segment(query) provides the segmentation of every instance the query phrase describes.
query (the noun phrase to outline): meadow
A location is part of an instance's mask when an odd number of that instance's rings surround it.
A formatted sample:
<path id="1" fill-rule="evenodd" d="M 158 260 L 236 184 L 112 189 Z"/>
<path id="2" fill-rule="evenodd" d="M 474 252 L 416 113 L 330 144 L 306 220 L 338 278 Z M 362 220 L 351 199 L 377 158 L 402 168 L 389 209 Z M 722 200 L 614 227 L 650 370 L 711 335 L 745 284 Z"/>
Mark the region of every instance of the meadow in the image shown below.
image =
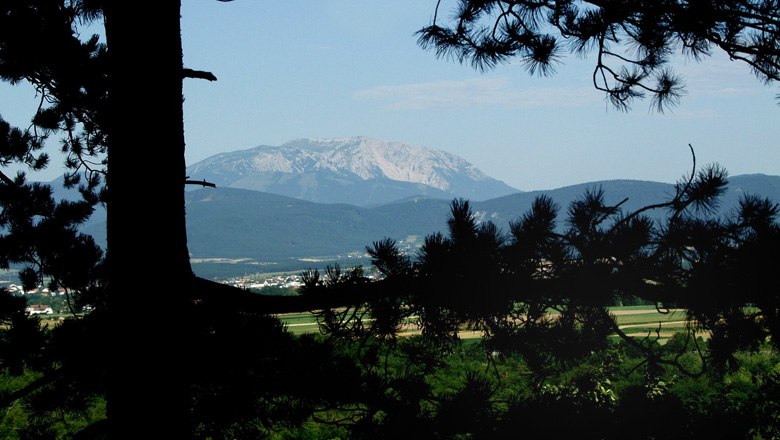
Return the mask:
<path id="1" fill-rule="evenodd" d="M 609 308 L 610 313 L 615 316 L 620 329 L 630 336 L 643 338 L 649 335 L 653 337 L 659 336 L 658 342 L 664 344 L 670 337 L 676 333 L 685 331 L 687 323 L 686 318 L 686 311 L 681 309 L 671 309 L 661 314 L 654 306 L 642 305 L 640 306 L 618 306 Z M 286 326 L 291 333 L 296 334 L 319 333 L 319 327 L 317 323 L 315 314 L 310 312 L 299 313 L 281 314 L 277 316 Z M 404 337 L 420 333 L 414 327 L 414 323 L 409 320 L 399 334 Z M 460 334 L 461 340 L 476 339 L 481 337 L 481 333 L 465 329 Z"/>

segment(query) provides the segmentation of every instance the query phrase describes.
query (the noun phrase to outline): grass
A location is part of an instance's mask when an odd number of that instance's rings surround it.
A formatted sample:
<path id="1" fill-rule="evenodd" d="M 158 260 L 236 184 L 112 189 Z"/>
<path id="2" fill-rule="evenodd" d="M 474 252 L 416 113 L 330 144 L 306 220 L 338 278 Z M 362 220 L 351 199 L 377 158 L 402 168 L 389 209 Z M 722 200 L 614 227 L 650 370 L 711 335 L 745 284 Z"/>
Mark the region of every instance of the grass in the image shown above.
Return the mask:
<path id="1" fill-rule="evenodd" d="M 682 310 L 676 310 L 666 314 L 658 313 L 654 306 L 625 306 L 608 308 L 612 312 L 617 312 L 615 316 L 618 324 L 627 334 L 638 337 L 644 337 L 648 331 L 654 334 L 660 321 L 663 332 L 662 335 L 669 335 L 685 328 L 686 313 Z M 310 313 L 292 313 L 279 315 L 280 320 L 287 325 L 290 332 L 295 334 L 310 333 L 315 333 L 319 331 L 314 315 Z M 464 338 L 473 339 L 474 334 L 468 332 Z M 621 311 L 628 311 L 632 314 L 620 314 Z M 415 332 L 406 331 L 401 333 L 411 334 Z M 647 313 L 636 313 L 644 311 Z"/>
<path id="2" fill-rule="evenodd" d="M 302 313 L 297 313 L 283 314 L 278 316 L 279 319 L 286 324 L 299 324 L 312 323 L 316 324 L 314 314 L 307 312 Z"/>
<path id="3" fill-rule="evenodd" d="M 294 335 L 307 334 L 315 333 L 319 333 L 319 327 L 317 323 L 308 324 L 291 327 L 289 325 L 286 330 Z"/>
<path id="4" fill-rule="evenodd" d="M 631 315 L 617 315 L 616 318 L 618 325 L 626 325 L 646 323 L 671 322 L 684 321 L 686 318 L 686 313 L 683 311 L 677 311 L 667 314 L 660 314 L 656 312 Z"/>
<path id="5" fill-rule="evenodd" d="M 608 307 L 609 312 L 610 311 L 620 311 L 631 310 L 629 311 L 638 310 L 650 310 L 654 311 L 656 310 L 654 306 L 652 305 L 635 305 L 633 306 L 618 306 Z"/>

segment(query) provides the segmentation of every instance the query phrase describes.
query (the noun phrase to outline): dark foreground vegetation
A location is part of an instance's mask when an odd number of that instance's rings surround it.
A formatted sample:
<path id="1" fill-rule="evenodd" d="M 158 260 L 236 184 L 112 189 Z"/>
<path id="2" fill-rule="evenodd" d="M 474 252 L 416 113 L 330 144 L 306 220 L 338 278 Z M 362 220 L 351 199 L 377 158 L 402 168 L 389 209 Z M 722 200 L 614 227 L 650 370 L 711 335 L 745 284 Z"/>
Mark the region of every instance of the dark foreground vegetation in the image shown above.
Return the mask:
<path id="1" fill-rule="evenodd" d="M 665 209 L 670 215 L 661 227 L 642 215 L 645 209 L 624 214 L 618 206 L 604 206 L 601 191 L 588 192 L 569 206 L 563 233 L 557 231 L 558 207 L 544 196 L 505 234 L 489 223 L 477 223 L 466 201 L 453 200 L 447 234 L 430 234 L 416 256 L 403 255 L 391 240 L 380 240 L 367 249 L 383 279 L 370 281 L 360 268 L 306 272 L 300 295 L 276 297 L 248 294 L 236 305 L 205 297 L 221 308 L 218 315 L 194 302 L 189 309 L 171 312 L 171 319 L 186 318 L 189 334 L 186 369 L 179 372 L 187 384 L 189 437 L 196 438 L 463 438 L 508 438 L 521 433 L 532 437 L 609 439 L 630 438 L 776 438 L 780 405 L 780 355 L 777 350 L 778 295 L 772 268 L 777 267 L 780 238 L 777 204 L 747 196 L 732 219 L 715 219 L 696 213 L 713 205 L 726 183 L 724 171 L 712 166 L 678 183 L 676 197 L 648 209 Z M 51 328 L 41 328 L 37 318 L 24 315 L 24 299 L 3 293 L 3 371 L 1 394 L 6 411 L 1 424 L 7 438 L 102 438 L 106 412 L 104 330 L 108 324 L 99 304 L 90 314 L 73 316 Z M 653 303 L 662 315 L 672 308 L 685 308 L 687 325 L 669 338 L 649 324 L 644 337 L 626 334 L 608 308 L 614 304 Z M 276 318 L 256 310 L 260 307 L 314 310 L 321 335 L 294 335 Z M 138 320 L 120 323 L 131 328 L 143 325 L 143 310 L 137 311 Z M 85 293 L 73 292 L 74 301 L 93 304 Z M 478 339 L 460 340 L 463 331 L 478 335 Z"/>
<path id="2" fill-rule="evenodd" d="M 391 347 L 377 342 L 331 341 L 306 336 L 303 343 L 318 346 L 336 344 L 335 350 L 349 360 L 349 369 L 329 377 L 335 381 L 328 399 L 343 398 L 343 402 L 299 407 L 281 412 L 282 406 L 295 403 L 279 395 L 272 412 L 266 400 L 251 401 L 252 411 L 246 414 L 247 400 L 220 401 L 222 416 L 215 420 L 214 405 L 209 418 L 199 421 L 192 438 L 258 438 L 291 439 L 353 438 L 474 438 L 693 439 L 777 438 L 780 391 L 780 357 L 773 348 L 763 344 L 756 351 L 736 353 L 740 367 L 726 372 L 689 376 L 667 367 L 643 368 L 644 356 L 624 342 L 614 342 L 574 363 L 564 364 L 540 378 L 519 355 L 490 352 L 476 339 L 457 344 L 446 354 L 427 347 L 422 337 L 403 338 Z M 0 436 L 7 439 L 40 438 L 66 438 L 105 418 L 105 399 L 97 394 L 81 400 L 76 389 L 44 392 L 6 408 L 0 427 Z M 701 368 L 700 354 L 681 332 L 657 350 L 669 359 L 677 358 L 689 368 Z M 5 394 L 35 381 L 36 375 L 31 373 L 19 376 L 3 375 L 0 388 Z M 309 365 L 294 370 L 302 376 L 287 378 L 310 385 L 305 377 L 321 367 Z M 53 400 L 78 401 L 80 405 L 63 408 Z M 359 373 L 361 384 L 352 382 Z M 245 386 L 258 384 L 244 381 Z"/>

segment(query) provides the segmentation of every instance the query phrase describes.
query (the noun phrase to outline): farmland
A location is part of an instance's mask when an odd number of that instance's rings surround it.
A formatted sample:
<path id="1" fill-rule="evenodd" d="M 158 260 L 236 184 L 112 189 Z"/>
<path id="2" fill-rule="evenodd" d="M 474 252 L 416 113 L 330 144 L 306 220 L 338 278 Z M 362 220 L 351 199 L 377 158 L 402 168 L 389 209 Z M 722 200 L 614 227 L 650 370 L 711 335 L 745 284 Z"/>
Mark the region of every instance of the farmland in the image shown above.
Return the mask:
<path id="1" fill-rule="evenodd" d="M 663 343 L 675 333 L 684 331 L 686 327 L 686 311 L 679 309 L 671 309 L 667 312 L 662 313 L 652 306 L 622 306 L 609 308 L 611 314 L 615 316 L 620 329 L 630 336 L 642 338 L 649 335 L 656 336 L 657 330 L 660 337 L 659 342 Z M 295 334 L 318 333 L 319 330 L 315 315 L 308 313 L 298 313 L 284 314 L 277 316 L 286 326 L 291 333 Z M 404 326 L 399 334 L 403 337 L 419 333 L 411 319 Z M 475 339 L 481 337 L 481 333 L 464 329 L 460 334 L 461 339 Z M 554 318 L 554 312 L 549 315 Z"/>

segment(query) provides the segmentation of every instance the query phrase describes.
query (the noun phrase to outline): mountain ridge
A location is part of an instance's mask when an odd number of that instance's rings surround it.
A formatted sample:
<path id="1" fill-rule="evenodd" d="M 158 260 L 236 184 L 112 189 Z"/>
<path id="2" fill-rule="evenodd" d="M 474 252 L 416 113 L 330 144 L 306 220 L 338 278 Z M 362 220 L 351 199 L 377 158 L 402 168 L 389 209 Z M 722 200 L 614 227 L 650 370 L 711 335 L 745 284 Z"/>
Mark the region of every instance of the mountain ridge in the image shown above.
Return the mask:
<path id="1" fill-rule="evenodd" d="M 218 203 L 207 206 L 199 202 L 197 192 L 188 193 L 188 227 L 193 257 L 247 258 L 259 261 L 282 260 L 289 262 L 297 258 L 346 255 L 351 252 L 363 252 L 365 246 L 386 237 L 399 241 L 417 240 L 416 245 L 428 234 L 446 231 L 450 200 L 416 197 L 406 201 L 369 208 L 340 204 L 319 204 L 253 191 L 225 188 L 214 190 L 205 188 L 197 191 L 205 195 L 222 191 L 224 195 Z M 674 184 L 623 179 L 619 180 L 590 182 L 551 190 L 519 193 L 486 201 L 470 203 L 479 221 L 492 221 L 506 234 L 509 230 L 509 224 L 527 212 L 536 197 L 546 193 L 560 208 L 559 227 L 565 226 L 564 217 L 569 204 L 590 189 L 603 189 L 606 203 L 615 204 L 627 198 L 621 209 L 632 210 L 668 199 L 674 194 Z M 732 215 L 742 194 L 749 193 L 769 198 L 776 203 L 780 200 L 780 176 L 732 176 L 727 190 L 721 198 L 720 210 L 715 214 L 724 217 Z M 658 221 L 668 214 L 667 210 L 657 209 L 645 214 Z M 257 271 L 257 266 L 247 266 L 241 269 L 237 266 L 235 270 Z M 299 262 L 299 268 L 304 269 L 312 264 Z M 760 192 L 748 188 L 759 188 Z"/>
<path id="2" fill-rule="evenodd" d="M 316 257 L 340 258 L 351 253 L 363 254 L 366 245 L 386 237 L 396 240 L 416 240 L 417 245 L 425 235 L 446 230 L 451 198 L 412 197 L 405 200 L 369 208 L 346 204 L 323 204 L 257 191 L 219 187 L 197 189 L 186 193 L 189 246 L 195 272 L 203 276 L 231 276 L 262 271 L 275 271 L 283 267 L 288 271 L 302 270 L 312 265 L 307 258 Z M 627 198 L 620 208 L 629 211 L 670 199 L 674 194 L 674 184 L 658 182 L 618 179 L 583 183 L 550 190 L 523 192 L 484 201 L 471 202 L 472 210 L 480 221 L 492 221 L 506 234 L 509 230 L 509 225 L 529 210 L 535 198 L 544 193 L 560 207 L 559 227 L 565 226 L 564 217 L 569 204 L 589 190 L 603 189 L 606 204 L 615 204 Z M 730 177 L 727 189 L 720 199 L 718 217 L 731 217 L 734 213 L 742 195 L 751 194 L 767 198 L 780 204 L 780 176 L 751 174 Z M 105 211 L 101 209 L 81 228 L 101 243 L 105 243 Z M 246 260 L 247 264 L 199 263 L 214 258 L 233 260 Z M 668 214 L 667 210 L 657 209 L 644 213 L 658 221 Z"/>
<path id="3" fill-rule="evenodd" d="M 397 142 L 377 140 L 365 137 L 330 139 L 298 139 L 279 146 L 263 145 L 247 149 L 216 154 L 188 167 L 187 174 L 196 180 L 205 179 L 219 186 L 263 191 L 323 203 L 343 202 L 361 206 L 377 205 L 408 197 L 421 195 L 440 198 L 466 197 L 476 200 L 484 200 L 519 191 L 502 182 L 488 176 L 466 160 L 446 152 Z"/>

